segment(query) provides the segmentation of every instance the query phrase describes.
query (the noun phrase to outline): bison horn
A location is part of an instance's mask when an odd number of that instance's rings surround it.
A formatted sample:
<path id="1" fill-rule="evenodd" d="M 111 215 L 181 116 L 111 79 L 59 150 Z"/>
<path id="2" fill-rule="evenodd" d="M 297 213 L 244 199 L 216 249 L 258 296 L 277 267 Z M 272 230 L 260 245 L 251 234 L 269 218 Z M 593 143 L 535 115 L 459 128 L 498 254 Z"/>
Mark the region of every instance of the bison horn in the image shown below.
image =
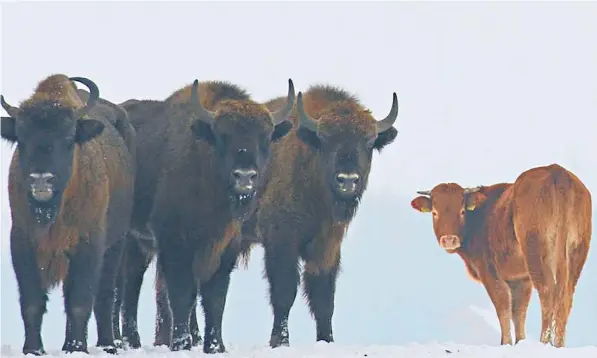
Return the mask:
<path id="1" fill-rule="evenodd" d="M 302 93 L 300 90 L 297 97 L 297 111 L 299 119 L 300 125 L 301 126 L 313 132 L 318 133 L 318 122 L 312 118 L 305 112 L 302 97 Z"/>
<path id="2" fill-rule="evenodd" d="M 197 78 L 193 83 L 191 93 L 191 97 L 192 103 L 197 113 L 198 119 L 210 125 L 214 122 L 215 117 L 216 113 L 208 110 L 202 105 L 200 100 L 198 87 L 199 85 Z"/>
<path id="3" fill-rule="evenodd" d="M 285 107 L 273 113 L 272 114 L 274 121 L 274 125 L 277 125 L 287 120 L 291 113 L 294 105 L 295 99 L 295 91 L 293 83 L 291 79 L 288 80 L 289 85 L 286 105 Z"/>
<path id="4" fill-rule="evenodd" d="M 422 195 L 431 196 L 431 191 L 417 191 L 418 194 Z"/>
<path id="5" fill-rule="evenodd" d="M 88 87 L 90 93 L 87 101 L 84 107 L 78 110 L 76 114 L 79 118 L 84 116 L 94 107 L 97 102 L 99 98 L 99 90 L 97 85 L 91 80 L 87 78 L 83 77 L 70 77 L 69 80 L 79 82 Z"/>
<path id="6" fill-rule="evenodd" d="M 5 111 L 12 117 L 15 118 L 18 116 L 20 110 L 16 107 L 14 107 L 8 104 L 5 100 L 3 95 L 0 95 L 0 102 Z"/>
<path id="7" fill-rule="evenodd" d="M 387 130 L 393 125 L 397 118 L 398 114 L 398 102 L 397 95 L 394 91 L 393 96 L 393 101 L 390 113 L 382 120 L 377 122 L 377 133 L 379 134 L 386 131 Z"/>
<path id="8" fill-rule="evenodd" d="M 474 192 L 478 192 L 481 188 L 480 186 L 476 187 L 470 188 L 465 188 L 464 191 L 465 194 L 474 193 Z"/>

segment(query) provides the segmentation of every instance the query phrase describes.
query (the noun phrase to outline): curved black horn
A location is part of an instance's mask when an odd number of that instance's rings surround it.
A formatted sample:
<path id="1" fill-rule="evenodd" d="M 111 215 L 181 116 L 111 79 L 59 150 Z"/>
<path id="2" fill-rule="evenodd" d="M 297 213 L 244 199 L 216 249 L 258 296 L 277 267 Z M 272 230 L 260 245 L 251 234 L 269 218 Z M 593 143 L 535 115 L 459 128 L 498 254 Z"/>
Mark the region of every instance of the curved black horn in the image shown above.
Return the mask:
<path id="1" fill-rule="evenodd" d="M 313 132 L 318 133 L 318 122 L 312 118 L 305 112 L 302 97 L 302 93 L 300 90 L 297 97 L 297 111 L 299 119 L 300 126 L 301 126 Z"/>
<path id="2" fill-rule="evenodd" d="M 18 116 L 20 109 L 16 107 L 14 107 L 8 104 L 5 100 L 3 95 L 0 95 L 0 101 L 1 105 L 6 112 L 12 117 L 15 118 Z"/>
<path id="3" fill-rule="evenodd" d="M 393 96 L 393 101 L 390 113 L 386 116 L 383 120 L 377 121 L 377 132 L 378 134 L 383 132 L 387 130 L 393 125 L 397 118 L 398 114 L 398 102 L 397 95 L 394 91 Z"/>
<path id="4" fill-rule="evenodd" d="M 288 81 L 289 88 L 288 89 L 287 101 L 285 107 L 276 111 L 271 114 L 274 120 L 274 126 L 279 124 L 287 120 L 288 120 L 293 108 L 295 100 L 295 91 L 293 82 L 290 78 Z"/>
<path id="5" fill-rule="evenodd" d="M 197 113 L 198 119 L 210 125 L 214 122 L 215 115 L 216 113 L 208 110 L 202 105 L 200 100 L 198 86 L 199 86 L 197 78 L 193 83 L 191 93 L 191 100 Z"/>
<path id="6" fill-rule="evenodd" d="M 417 191 L 418 194 L 422 195 L 431 196 L 431 191 Z"/>
<path id="7" fill-rule="evenodd" d="M 79 82 L 86 86 L 90 91 L 88 99 L 84 107 L 77 111 L 77 117 L 83 117 L 88 113 L 91 108 L 93 108 L 99 98 L 99 90 L 97 85 L 91 80 L 87 78 L 83 77 L 70 77 L 69 80 Z"/>

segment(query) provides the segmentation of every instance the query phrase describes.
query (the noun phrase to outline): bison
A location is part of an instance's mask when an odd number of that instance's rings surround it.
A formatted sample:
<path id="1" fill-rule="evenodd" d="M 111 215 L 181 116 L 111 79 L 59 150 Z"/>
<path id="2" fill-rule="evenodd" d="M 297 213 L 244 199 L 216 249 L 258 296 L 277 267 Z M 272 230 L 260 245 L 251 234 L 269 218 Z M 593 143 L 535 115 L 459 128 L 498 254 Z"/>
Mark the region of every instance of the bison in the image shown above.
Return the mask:
<path id="1" fill-rule="evenodd" d="M 335 285 L 340 265 L 340 246 L 346 231 L 357 210 L 358 205 L 366 189 L 374 150 L 380 150 L 395 140 L 398 131 L 393 127 L 398 115 L 398 101 L 395 92 L 390 113 L 382 121 L 377 121 L 355 96 L 342 89 L 326 85 L 313 85 L 303 94 L 298 92 L 297 103 L 292 115 L 293 128 L 290 133 L 273 146 L 266 187 L 259 197 L 258 206 L 253 215 L 244 225 L 242 235 L 249 241 L 259 240 L 263 243 L 265 252 L 265 270 L 269 285 L 270 299 L 274 316 L 270 342 L 271 348 L 289 344 L 288 316 L 295 299 L 299 282 L 298 262 L 300 257 L 304 262 L 303 280 L 306 299 L 316 322 L 316 341 L 333 342 L 332 321 L 334 306 Z M 284 105 L 278 97 L 268 103 L 269 109 L 274 110 Z"/>
<path id="2" fill-rule="evenodd" d="M 287 120 L 294 105 L 295 95 L 293 83 L 290 79 L 286 106 L 275 112 L 270 112 L 265 105 L 254 102 L 246 91 L 231 83 L 218 81 L 196 82 L 177 91 L 164 101 L 146 101 L 130 100 L 122 104 L 129 114 L 137 132 L 137 153 L 145 153 L 137 157 L 137 175 L 132 233 L 138 240 L 130 242 L 137 250 L 127 252 L 126 269 L 127 288 L 124 297 L 124 306 L 134 310 L 123 309 L 128 328 L 122 330 L 125 336 L 139 338 L 136 329 L 136 304 L 143 274 L 152 258 L 151 242 L 154 236 L 157 243 L 157 295 L 158 315 L 156 330 L 156 342 L 167 342 L 172 350 L 190 349 L 193 342 L 190 330 L 196 323 L 195 317 L 189 318 L 195 306 L 198 288 L 201 295 L 205 318 L 204 353 L 224 352 L 225 348 L 222 338 L 222 318 L 231 273 L 241 255 L 248 254 L 249 246 L 240 240 L 240 226 L 252 212 L 256 196 L 263 190 L 263 180 L 268 166 L 271 143 L 281 140 L 293 125 Z"/>
<path id="3" fill-rule="evenodd" d="M 456 253 L 461 257 L 471 278 L 484 286 L 496 310 L 501 329 L 501 345 L 512 344 L 510 321 L 515 325 L 515 344 L 525 338 L 525 320 L 533 286 L 537 289 L 542 307 L 542 317 L 541 342 L 560 347 L 565 345 L 566 324 L 571 310 L 574 291 L 588 253 L 591 238 L 592 220 L 591 194 L 577 176 L 557 164 L 530 169 L 520 174 L 514 183 L 505 183 L 466 189 L 455 183 L 441 183 L 429 191 L 419 191 L 421 195 L 412 200 L 411 205 L 415 210 L 432 213 L 434 232 L 440 246 L 449 253 Z"/>
<path id="4" fill-rule="evenodd" d="M 67 316 L 66 335 L 62 350 L 68 352 L 87 352 L 87 338 L 88 322 L 93 308 L 97 323 L 99 346 L 109 353 L 115 353 L 112 318 L 115 279 L 120 262 L 125 234 L 129 229 L 134 189 L 134 162 L 123 137 L 113 125 L 116 119 L 96 109 L 99 91 L 95 83 L 86 78 L 55 74 L 41 81 L 30 98 L 21 103 L 20 107 L 12 107 L 1 97 L 1 105 L 11 117 L 2 117 L 1 138 L 17 145 L 10 164 L 8 189 L 12 221 L 10 240 L 12 261 L 19 289 L 21 312 L 25 328 L 25 340 L 22 351 L 36 355 L 44 354 L 41 332 L 42 319 L 45 312 L 48 291 L 63 282 L 65 312 Z M 90 89 L 88 100 L 84 103 L 78 96 L 73 81 L 80 82 Z"/>

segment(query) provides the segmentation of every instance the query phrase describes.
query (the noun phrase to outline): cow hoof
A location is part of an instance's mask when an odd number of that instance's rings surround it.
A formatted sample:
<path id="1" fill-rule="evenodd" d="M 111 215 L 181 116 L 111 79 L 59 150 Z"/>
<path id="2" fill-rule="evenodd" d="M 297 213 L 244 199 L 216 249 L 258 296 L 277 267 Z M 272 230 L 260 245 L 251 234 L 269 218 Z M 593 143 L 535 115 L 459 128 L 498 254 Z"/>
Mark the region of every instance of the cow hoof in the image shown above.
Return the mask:
<path id="1" fill-rule="evenodd" d="M 36 356 L 42 356 L 46 354 L 45 350 L 42 348 L 34 349 L 28 348 L 24 348 L 22 351 L 23 354 L 26 355 L 30 354 Z"/>
<path id="2" fill-rule="evenodd" d="M 62 350 L 63 352 L 68 353 L 80 352 L 88 354 L 89 353 L 87 347 L 85 343 L 81 341 L 71 340 L 73 341 L 68 341 L 63 344 Z"/>
<path id="3" fill-rule="evenodd" d="M 185 334 L 180 337 L 179 337 L 174 338 L 173 336 L 171 347 L 170 346 L 171 351 L 190 350 L 191 350 L 192 346 L 192 338 L 190 334 Z"/>

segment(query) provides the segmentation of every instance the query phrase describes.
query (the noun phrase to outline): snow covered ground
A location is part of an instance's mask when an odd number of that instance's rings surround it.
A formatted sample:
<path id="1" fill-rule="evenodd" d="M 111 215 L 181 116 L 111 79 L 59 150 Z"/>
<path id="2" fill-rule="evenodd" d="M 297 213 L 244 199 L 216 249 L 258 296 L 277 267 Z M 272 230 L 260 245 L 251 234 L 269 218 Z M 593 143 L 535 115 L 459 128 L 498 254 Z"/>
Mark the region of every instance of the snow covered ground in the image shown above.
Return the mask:
<path id="1" fill-rule="evenodd" d="M 341 345 L 320 343 L 309 345 L 277 348 L 273 350 L 268 347 L 229 347 L 229 353 L 213 355 L 214 357 L 247 358 L 358 358 L 437 358 L 441 357 L 472 358 L 551 358 L 559 357 L 574 358 L 597 358 L 597 347 L 565 348 L 556 349 L 552 347 L 544 346 L 539 343 L 530 341 L 524 341 L 515 346 L 494 347 L 490 346 L 469 346 L 450 343 L 444 344 L 439 343 L 422 345 L 417 343 L 404 346 L 375 346 Z M 195 357 L 203 354 L 200 349 L 194 349 L 190 352 L 180 352 L 172 353 L 165 347 L 149 347 L 136 351 L 125 351 L 120 353 L 120 357 L 133 358 L 154 358 L 169 357 L 175 358 Z M 20 350 L 14 347 L 2 346 L 1 357 L 21 357 Z M 94 348 L 90 352 L 92 356 L 114 357 Z M 62 356 L 58 350 L 48 350 L 48 357 Z M 87 356 L 80 354 L 67 356 L 73 358 Z"/>

